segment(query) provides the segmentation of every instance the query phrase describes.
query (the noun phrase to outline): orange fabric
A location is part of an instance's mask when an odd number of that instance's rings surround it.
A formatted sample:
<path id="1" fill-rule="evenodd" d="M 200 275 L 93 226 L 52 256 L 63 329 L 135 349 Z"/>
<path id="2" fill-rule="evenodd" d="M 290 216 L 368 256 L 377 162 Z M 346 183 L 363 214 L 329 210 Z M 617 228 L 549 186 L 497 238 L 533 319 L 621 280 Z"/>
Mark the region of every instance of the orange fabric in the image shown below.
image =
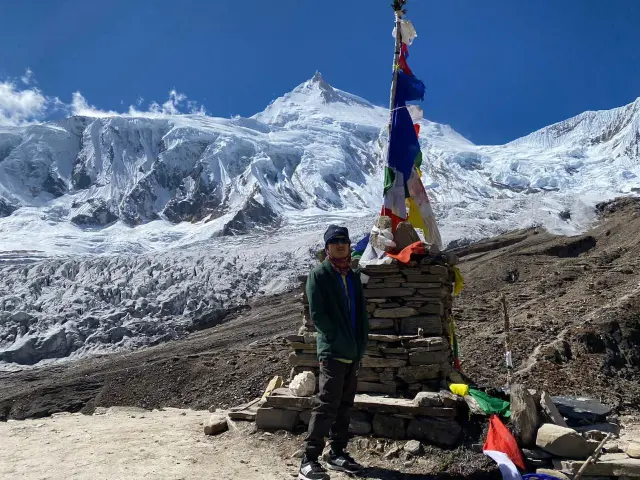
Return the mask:
<path id="1" fill-rule="evenodd" d="M 387 253 L 388 256 L 397 260 L 402 263 L 409 263 L 413 254 L 420 255 L 426 254 L 423 243 L 420 240 L 404 248 L 400 253 L 396 254 Z"/>
<path id="2" fill-rule="evenodd" d="M 501 421 L 496 414 L 490 416 L 490 424 L 486 442 L 483 447 L 483 450 L 492 450 L 501 452 L 507 455 L 516 466 L 525 471 L 525 465 L 524 458 L 515 438 Z"/>
<path id="3" fill-rule="evenodd" d="M 418 123 L 414 124 L 414 128 L 417 136 L 419 136 L 420 130 L 420 124 L 416 124 Z"/>

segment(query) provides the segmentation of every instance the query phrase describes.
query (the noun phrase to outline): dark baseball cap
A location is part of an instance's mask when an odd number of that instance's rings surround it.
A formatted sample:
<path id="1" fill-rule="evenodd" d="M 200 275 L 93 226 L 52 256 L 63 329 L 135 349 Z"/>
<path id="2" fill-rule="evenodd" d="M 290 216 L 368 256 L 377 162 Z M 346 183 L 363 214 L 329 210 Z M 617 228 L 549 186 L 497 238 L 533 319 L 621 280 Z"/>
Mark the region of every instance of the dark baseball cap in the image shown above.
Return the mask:
<path id="1" fill-rule="evenodd" d="M 344 240 L 350 243 L 352 242 L 349 237 L 349 233 L 347 228 L 334 225 L 330 225 L 327 229 L 324 235 L 325 247 L 331 240 Z"/>

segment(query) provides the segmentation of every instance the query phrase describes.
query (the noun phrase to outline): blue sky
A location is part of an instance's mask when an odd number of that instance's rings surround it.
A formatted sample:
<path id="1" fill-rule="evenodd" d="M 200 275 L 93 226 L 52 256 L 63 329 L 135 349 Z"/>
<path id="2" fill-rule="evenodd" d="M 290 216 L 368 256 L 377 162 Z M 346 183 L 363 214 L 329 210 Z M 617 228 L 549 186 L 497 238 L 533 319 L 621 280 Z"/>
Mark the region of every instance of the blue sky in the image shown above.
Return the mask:
<path id="1" fill-rule="evenodd" d="M 70 104 L 73 92 L 80 91 L 90 104 L 102 109 L 123 111 L 140 99 L 162 103 L 174 87 L 215 116 L 251 115 L 320 70 L 329 83 L 381 105 L 387 105 L 393 45 L 391 0 L 350 0 L 346 2 L 321 2 L 317 0 L 246 1 L 160 0 L 25 0 L 4 3 L 0 17 L 0 81 L 13 81 L 13 91 L 33 89 L 38 93 Z M 428 87 L 424 107 L 426 118 L 448 124 L 477 144 L 502 143 L 589 109 L 607 109 L 630 103 L 640 95 L 640 0 L 409 0 L 409 15 L 419 34 L 411 49 L 410 66 Z M 25 77 L 29 85 L 19 81 L 29 67 L 37 83 Z M 22 105 L 32 105 L 24 97 Z"/>

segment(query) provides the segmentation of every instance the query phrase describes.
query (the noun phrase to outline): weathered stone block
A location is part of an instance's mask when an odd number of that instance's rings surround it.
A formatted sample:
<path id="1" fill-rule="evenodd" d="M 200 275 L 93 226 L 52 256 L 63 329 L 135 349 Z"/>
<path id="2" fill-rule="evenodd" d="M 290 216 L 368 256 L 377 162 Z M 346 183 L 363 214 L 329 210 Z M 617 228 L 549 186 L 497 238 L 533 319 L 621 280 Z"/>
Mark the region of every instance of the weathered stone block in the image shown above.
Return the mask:
<path id="1" fill-rule="evenodd" d="M 367 367 L 371 368 L 378 367 L 384 367 L 395 368 L 404 367 L 407 363 L 407 361 L 402 359 L 392 359 L 380 357 L 373 357 L 365 355 L 362 361 L 362 367 Z"/>
<path id="2" fill-rule="evenodd" d="M 406 419 L 390 415 L 375 413 L 373 420 L 373 430 L 376 435 L 387 438 L 400 439 L 404 439 L 406 436 L 406 429 L 407 421 Z"/>
<path id="3" fill-rule="evenodd" d="M 442 283 L 440 282 L 405 282 L 401 284 L 404 287 L 420 289 L 441 289 L 442 287 Z"/>
<path id="4" fill-rule="evenodd" d="M 258 409 L 256 417 L 256 425 L 258 429 L 273 430 L 286 430 L 291 431 L 295 428 L 299 421 L 299 412 L 297 411 L 267 407 L 263 407 Z"/>
<path id="5" fill-rule="evenodd" d="M 395 395 L 397 390 L 395 383 L 391 384 L 385 384 L 377 382 L 366 382 L 358 380 L 357 389 L 357 393 L 379 393 L 391 395 Z"/>
<path id="6" fill-rule="evenodd" d="M 375 298 L 404 297 L 408 297 L 414 294 L 416 290 L 409 288 L 368 288 L 364 290 L 364 294 L 365 298 Z"/>
<path id="7" fill-rule="evenodd" d="M 428 417 L 424 417 L 411 420 L 407 428 L 407 437 L 443 447 L 452 447 L 456 445 L 461 437 L 462 429 L 460 425 L 453 419 L 434 418 Z"/>
<path id="8" fill-rule="evenodd" d="M 444 304 L 440 303 L 429 303 L 422 306 L 417 309 L 420 314 L 430 314 L 442 316 L 445 312 Z"/>
<path id="9" fill-rule="evenodd" d="M 299 366 L 318 367 L 318 360 L 316 354 L 310 354 L 290 352 L 289 357 L 289 361 L 291 365 L 295 366 Z"/>
<path id="10" fill-rule="evenodd" d="M 436 365 L 411 366 L 407 366 L 398 368 L 397 377 L 408 384 L 420 382 L 424 380 L 430 380 L 439 378 L 441 369 L 440 365 L 434 364 Z"/>
<path id="11" fill-rule="evenodd" d="M 431 351 L 425 349 L 411 349 L 409 353 L 409 365 L 422 365 L 439 364 L 447 362 L 449 357 L 449 350 Z"/>
<path id="12" fill-rule="evenodd" d="M 423 331 L 424 335 L 442 335 L 443 331 L 442 322 L 440 316 L 419 316 L 417 317 L 410 317 L 402 319 L 401 318 L 400 329 L 401 334 L 406 335 L 417 334 L 420 327 Z"/>
<path id="13" fill-rule="evenodd" d="M 416 309 L 409 307 L 399 307 L 395 308 L 379 308 L 375 310 L 374 315 L 375 317 L 384 318 L 403 318 L 407 317 L 418 316 L 418 312 Z"/>
<path id="14" fill-rule="evenodd" d="M 372 429 L 372 414 L 365 412 L 355 410 L 351 412 L 351 417 L 350 421 L 349 432 L 355 435 L 367 435 L 371 433 Z"/>
<path id="15" fill-rule="evenodd" d="M 389 318 L 369 318 L 369 324 L 370 330 L 382 330 L 393 329 L 395 325 L 394 320 Z"/>

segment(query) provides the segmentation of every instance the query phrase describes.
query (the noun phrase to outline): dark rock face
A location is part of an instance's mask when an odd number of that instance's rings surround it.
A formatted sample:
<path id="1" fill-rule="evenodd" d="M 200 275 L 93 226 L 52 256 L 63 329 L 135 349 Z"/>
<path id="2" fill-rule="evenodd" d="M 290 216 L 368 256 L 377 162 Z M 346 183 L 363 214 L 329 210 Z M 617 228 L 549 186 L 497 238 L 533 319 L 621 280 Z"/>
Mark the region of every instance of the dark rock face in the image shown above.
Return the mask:
<path id="1" fill-rule="evenodd" d="M 0 218 L 5 217 L 11 215 L 14 211 L 18 210 L 16 209 L 18 208 L 8 202 L 4 199 L 0 197 Z"/>
<path id="2" fill-rule="evenodd" d="M 71 217 L 71 221 L 75 224 L 80 226 L 84 225 L 89 226 L 106 226 L 118 220 L 117 215 L 113 212 L 113 208 L 108 205 L 106 201 L 100 198 L 96 198 L 87 200 L 85 209 Z"/>
<path id="3" fill-rule="evenodd" d="M 257 227 L 276 227 L 279 221 L 279 217 L 267 203 L 263 205 L 252 198 L 249 198 L 242 209 L 238 212 L 230 222 L 226 224 L 223 230 L 223 235 L 237 235 L 247 233 Z"/>

